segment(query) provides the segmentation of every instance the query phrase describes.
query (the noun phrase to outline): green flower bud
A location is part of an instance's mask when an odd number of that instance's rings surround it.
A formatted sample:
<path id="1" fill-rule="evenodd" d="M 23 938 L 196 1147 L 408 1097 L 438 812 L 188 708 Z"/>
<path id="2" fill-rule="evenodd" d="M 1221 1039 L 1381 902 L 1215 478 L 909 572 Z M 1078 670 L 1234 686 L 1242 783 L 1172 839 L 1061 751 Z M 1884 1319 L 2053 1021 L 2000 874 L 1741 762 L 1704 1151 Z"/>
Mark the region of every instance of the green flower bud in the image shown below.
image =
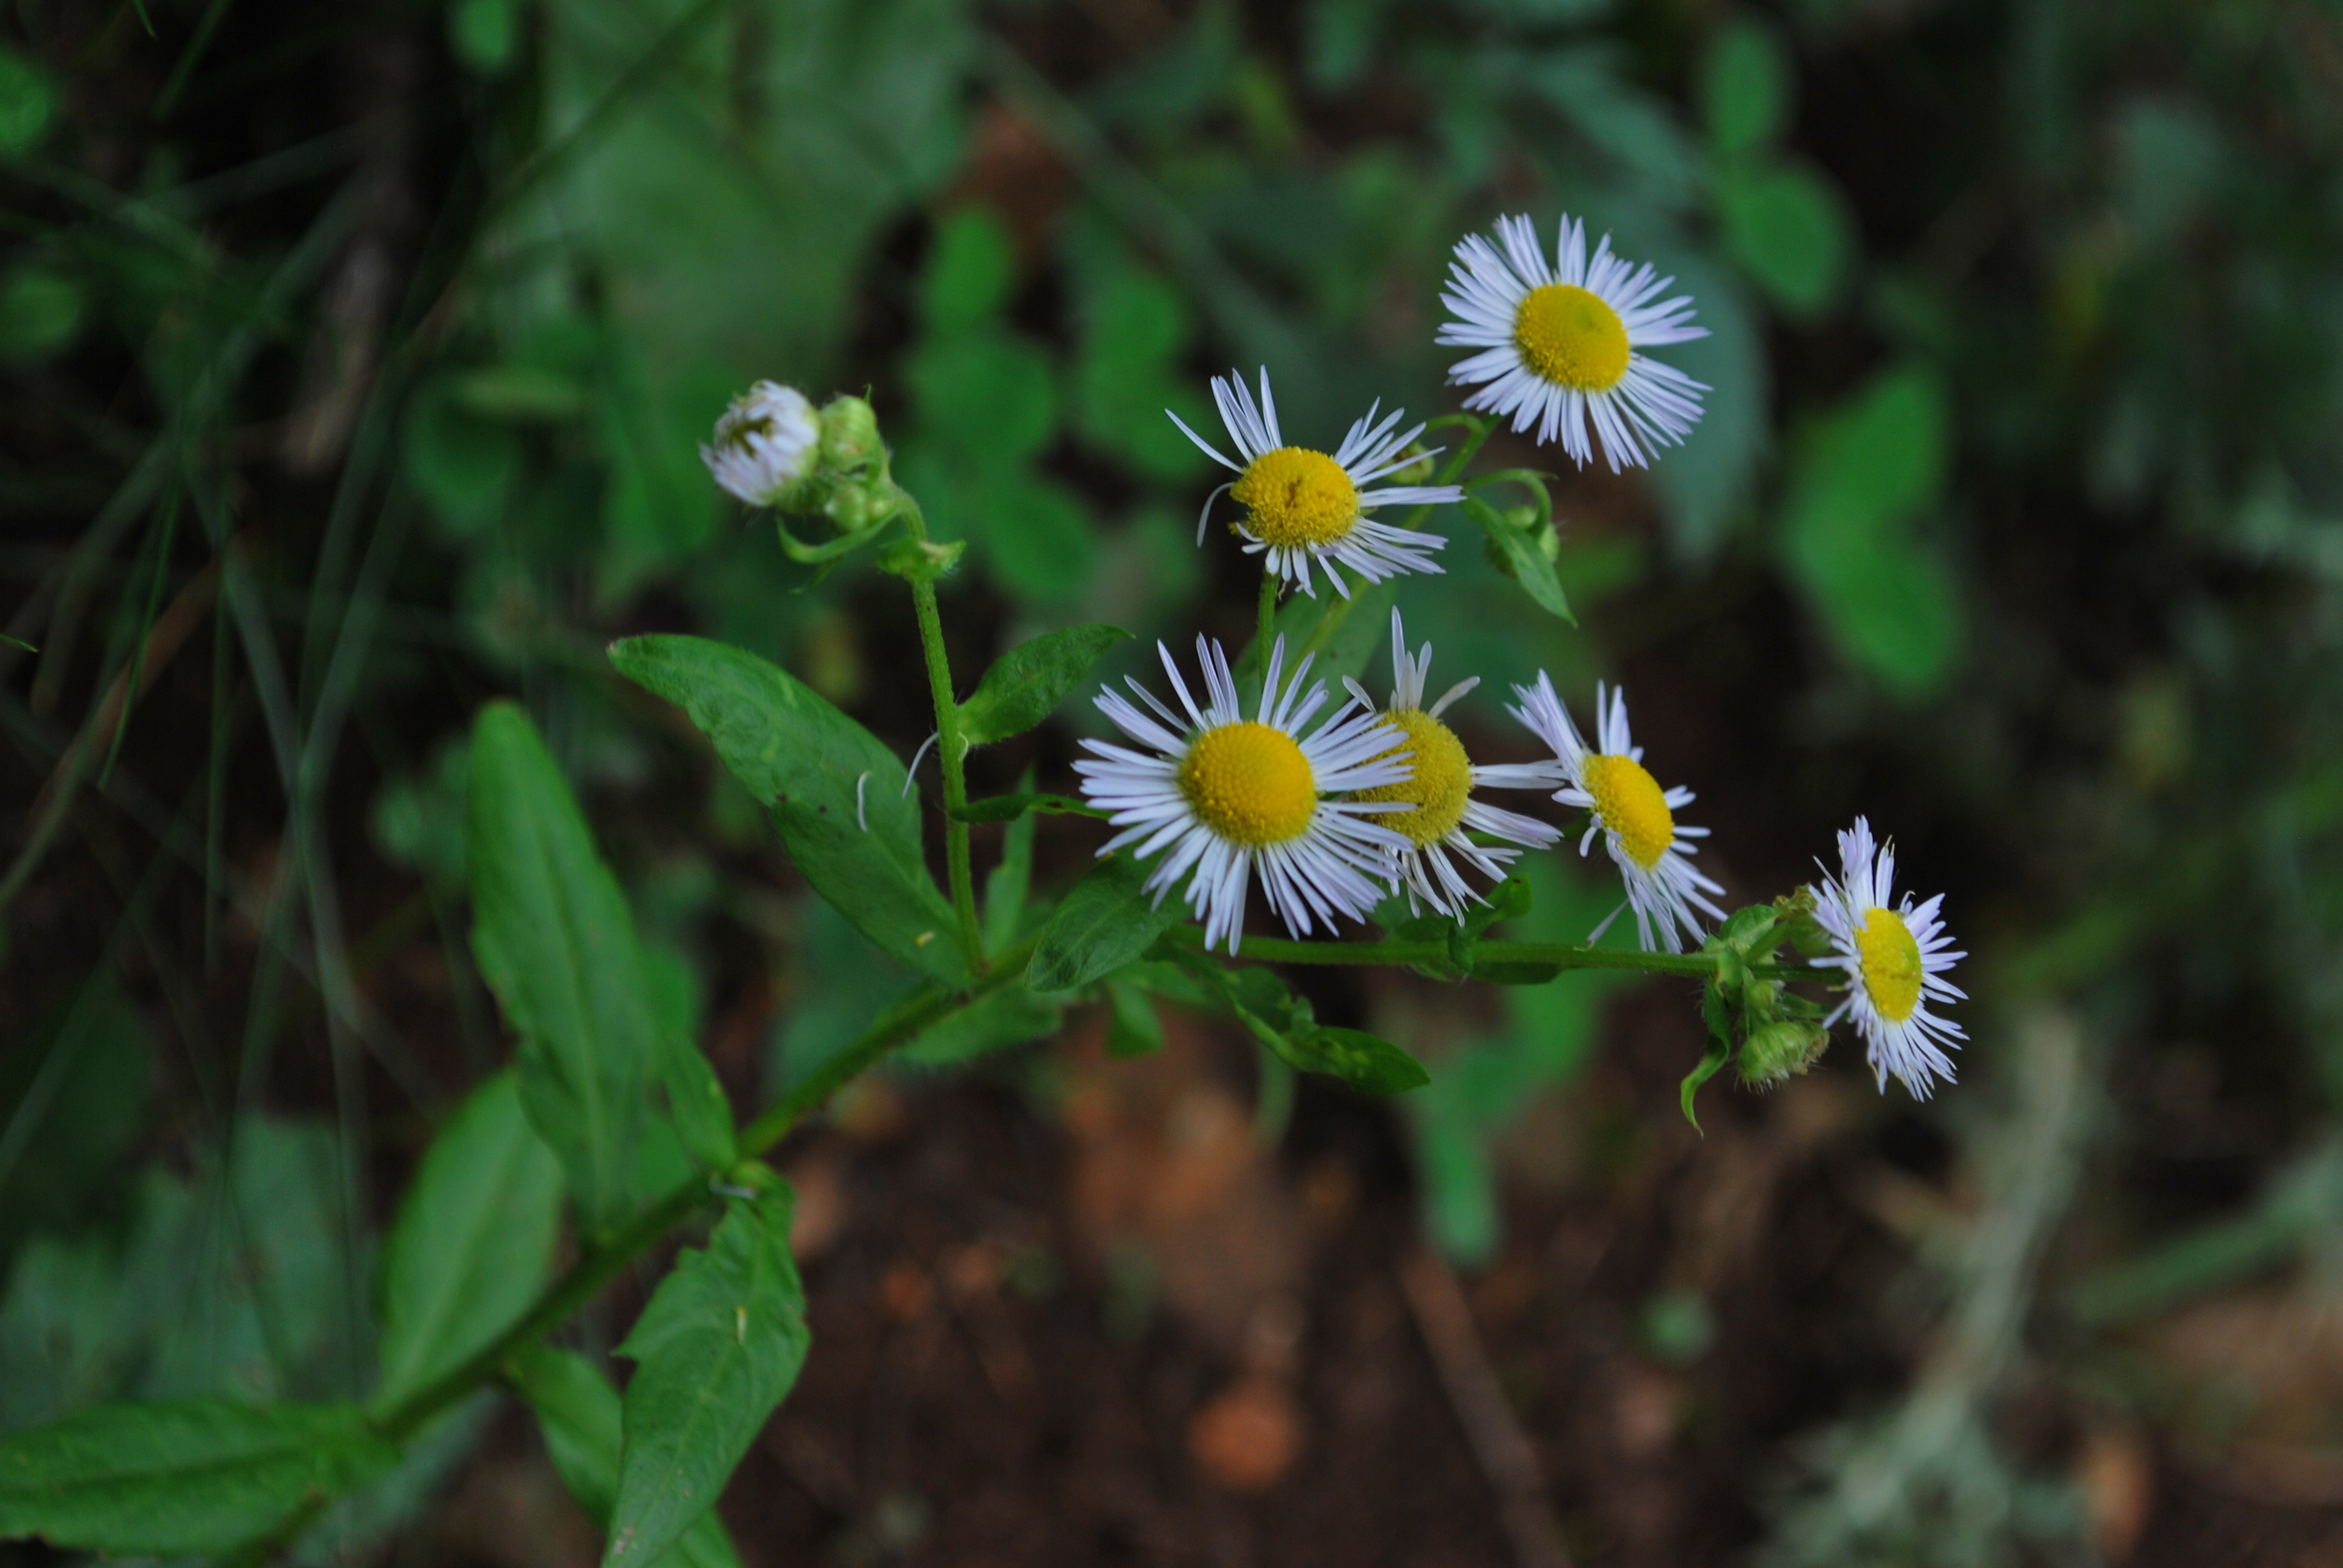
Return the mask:
<path id="1" fill-rule="evenodd" d="M 859 533 L 885 521 L 900 509 L 898 491 L 891 482 L 883 478 L 841 482 L 832 490 L 823 510 L 842 534 Z"/>
<path id="2" fill-rule="evenodd" d="M 1827 1046 L 1827 1033 L 1818 1023 L 1782 1019 L 1754 1029 L 1741 1046 L 1736 1068 L 1744 1083 L 1759 1088 L 1772 1087 L 1807 1070 L 1820 1059 Z"/>
<path id="3" fill-rule="evenodd" d="M 821 464 L 834 474 L 842 475 L 877 459 L 883 452 L 875 413 L 869 402 L 858 397 L 842 396 L 834 398 L 820 411 L 820 446 Z"/>
<path id="4" fill-rule="evenodd" d="M 1414 487 L 1430 485 L 1435 474 L 1435 455 L 1424 449 L 1422 442 L 1410 442 L 1399 455 L 1413 458 L 1406 466 L 1393 471 L 1376 483 L 1393 487 Z"/>

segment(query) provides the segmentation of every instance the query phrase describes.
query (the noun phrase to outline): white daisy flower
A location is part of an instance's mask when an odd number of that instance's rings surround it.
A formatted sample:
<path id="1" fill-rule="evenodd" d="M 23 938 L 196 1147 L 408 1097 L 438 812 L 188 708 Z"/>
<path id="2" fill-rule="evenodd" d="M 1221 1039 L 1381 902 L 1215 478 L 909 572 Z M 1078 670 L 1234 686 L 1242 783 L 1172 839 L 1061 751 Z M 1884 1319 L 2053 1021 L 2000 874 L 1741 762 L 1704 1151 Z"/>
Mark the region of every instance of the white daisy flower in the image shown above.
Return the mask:
<path id="1" fill-rule="evenodd" d="M 1953 950 L 1938 915 L 1942 894 L 1915 907 L 1910 893 L 1892 906 L 1893 847 L 1876 845 L 1866 819 L 1858 817 L 1852 830 L 1837 834 L 1841 871 L 1815 890 L 1815 916 L 1831 939 L 1835 954 L 1814 960 L 1817 966 L 1846 970 L 1846 1000 L 1825 1021 L 1826 1027 L 1852 1012 L 1882 1091 L 1892 1072 L 1918 1101 L 1928 1098 L 1934 1078 L 1951 1082 L 1956 1073 L 1945 1049 L 1956 1049 L 1965 1036 L 1961 1026 L 1931 1011 L 1929 1003 L 1965 999 L 1965 993 L 1940 977 L 1966 954 Z"/>
<path id="2" fill-rule="evenodd" d="M 1392 615 L 1392 649 L 1394 686 L 1384 717 L 1404 734 L 1409 750 L 1393 749 L 1390 757 L 1409 757 L 1410 776 L 1403 781 L 1357 792 L 1359 801 L 1400 801 L 1407 809 L 1379 819 L 1379 824 L 1409 840 L 1394 859 L 1413 914 L 1425 902 L 1450 918 L 1461 918 L 1464 903 L 1486 901 L 1469 886 L 1451 859 L 1451 854 L 1496 881 L 1525 848 L 1548 849 L 1561 838 L 1558 829 L 1542 821 L 1474 800 L 1471 794 L 1477 787 L 1549 790 L 1564 780 L 1559 764 L 1475 765 L 1440 715 L 1480 684 L 1476 676 L 1453 686 L 1427 708 L 1424 700 L 1433 647 L 1427 642 L 1413 659 L 1407 652 L 1401 614 L 1395 608 Z M 1343 681 L 1357 703 L 1373 712 L 1376 704 L 1356 680 Z M 1505 839 L 1505 845 L 1483 846 L 1468 836 L 1468 829 Z"/>
<path id="3" fill-rule="evenodd" d="M 1664 790 L 1641 761 L 1643 750 L 1632 743 L 1623 691 L 1597 688 L 1598 748 L 1588 748 L 1556 697 L 1548 676 L 1541 670 L 1536 686 L 1513 688 L 1523 705 L 1509 711 L 1553 748 L 1569 783 L 1552 797 L 1557 801 L 1591 810 L 1594 819 L 1579 846 L 1584 857 L 1599 831 L 1622 875 L 1642 950 L 1683 952 L 1686 936 L 1697 943 L 1703 935 L 1695 910 L 1721 922 L 1726 913 L 1706 896 L 1725 890 L 1692 865 L 1695 848 L 1685 840 L 1706 837 L 1709 829 L 1677 823 L 1674 814 L 1696 798 L 1684 787 Z M 1596 940 L 1619 911 L 1614 910 L 1588 939 Z"/>
<path id="4" fill-rule="evenodd" d="M 1701 417 L 1704 385 L 1642 351 L 1708 336 L 1707 328 L 1690 325 L 1694 312 L 1688 295 L 1654 301 L 1674 280 L 1614 256 L 1606 234 L 1588 262 L 1584 224 L 1563 216 L 1554 265 L 1549 266 L 1527 216 L 1499 218 L 1496 245 L 1476 234 L 1459 241 L 1443 303 L 1460 318 L 1443 324 L 1437 343 L 1484 350 L 1451 367 L 1451 384 L 1486 384 L 1465 400 L 1465 407 L 1511 417 L 1516 434 L 1536 427 L 1540 445 L 1556 439 L 1581 467 L 1592 459 L 1590 423 L 1614 473 L 1624 464 L 1645 467 L 1659 446 L 1679 444 Z"/>
<path id="5" fill-rule="evenodd" d="M 1207 950 L 1222 940 L 1232 955 L 1238 950 L 1250 879 L 1257 867 L 1271 907 L 1297 938 L 1321 924 L 1332 935 L 1336 913 L 1361 920 L 1381 900 L 1389 858 L 1409 841 L 1373 819 L 1403 808 L 1326 797 L 1397 783 L 1409 775 L 1405 759 L 1392 752 L 1403 731 L 1348 701 L 1305 739 L 1301 729 L 1329 699 L 1323 681 L 1303 688 L 1309 658 L 1281 685 L 1284 639 L 1273 645 L 1255 716 L 1245 719 L 1224 651 L 1200 636 L 1196 642 L 1209 700 L 1199 709 L 1165 647 L 1158 650 L 1185 716 L 1174 712 L 1132 678 L 1127 684 L 1151 715 L 1105 688 L 1095 703 L 1119 729 L 1149 751 L 1088 739 L 1081 744 L 1096 758 L 1075 763 L 1085 797 L 1124 829 L 1098 852 L 1102 856 L 1135 842 L 1137 859 L 1165 851 L 1144 883 L 1159 903 L 1173 883 L 1187 876 L 1184 900 L 1205 924 Z"/>
<path id="6" fill-rule="evenodd" d="M 721 488 L 752 506 L 778 506 L 810 475 L 816 467 L 820 431 L 815 410 L 806 397 L 794 388 L 760 380 L 729 406 L 715 425 L 712 444 L 699 448 L 704 464 Z"/>
<path id="7" fill-rule="evenodd" d="M 1212 492 L 1200 514 L 1198 541 L 1201 546 L 1212 503 L 1226 490 L 1249 510 L 1246 521 L 1232 525 L 1250 554 L 1265 554 L 1267 570 L 1314 598 L 1311 568 L 1313 561 L 1345 598 L 1350 589 L 1335 568 L 1337 562 L 1371 583 L 1407 572 L 1439 573 L 1443 569 L 1426 553 L 1445 547 L 1444 537 L 1383 525 L 1366 515 L 1378 507 L 1451 504 L 1463 498 L 1460 486 L 1399 486 L 1368 488 L 1373 483 L 1432 454 L 1404 451 L 1424 428 L 1423 423 L 1398 432 L 1403 409 L 1376 421 L 1379 400 L 1351 428 L 1332 456 L 1282 443 L 1265 366 L 1261 372 L 1259 406 L 1237 372 L 1212 379 L 1212 391 L 1230 437 L 1245 462 L 1232 462 L 1167 408 L 1167 414 L 1202 452 L 1239 477 Z"/>

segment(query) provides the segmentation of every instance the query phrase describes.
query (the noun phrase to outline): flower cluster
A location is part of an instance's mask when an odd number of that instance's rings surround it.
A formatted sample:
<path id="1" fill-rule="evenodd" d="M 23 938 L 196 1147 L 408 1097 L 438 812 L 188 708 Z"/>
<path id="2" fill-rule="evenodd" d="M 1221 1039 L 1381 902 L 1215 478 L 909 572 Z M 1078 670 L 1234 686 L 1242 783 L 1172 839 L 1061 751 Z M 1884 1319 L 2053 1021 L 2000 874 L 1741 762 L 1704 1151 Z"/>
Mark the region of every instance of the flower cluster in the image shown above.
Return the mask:
<path id="1" fill-rule="evenodd" d="M 1094 699 L 1123 740 L 1086 739 L 1076 769 L 1084 798 L 1119 829 L 1097 852 L 1131 851 L 1158 907 L 1174 890 L 1204 929 L 1204 948 L 1238 952 L 1252 882 L 1295 939 L 1368 919 L 1388 898 L 1459 921 L 1527 853 L 1559 846 L 1564 828 L 1483 799 L 1485 791 L 1538 792 L 1574 813 L 1581 857 L 1599 839 L 1623 881 L 1624 899 L 1586 940 L 1630 910 L 1644 952 L 1712 954 L 1721 1006 L 1742 1020 L 1744 1079 L 1766 1083 L 1811 1064 L 1838 1019 L 1854 1020 L 1882 1086 L 1892 1073 L 1918 1098 L 1951 1076 L 1961 1029 L 1932 1009 L 1962 996 L 1942 975 L 1956 960 L 1938 918 L 1941 898 L 1892 902 L 1893 856 L 1861 819 L 1839 839 L 1840 868 L 1792 898 L 1726 916 L 1723 887 L 1695 861 L 1705 829 L 1679 819 L 1694 793 L 1660 783 L 1632 739 L 1624 692 L 1597 685 L 1592 730 L 1582 731 L 1544 670 L 1506 709 L 1548 754 L 1533 763 L 1476 763 L 1445 716 L 1479 684 L 1469 678 L 1430 700 L 1431 645 L 1410 653 L 1401 610 L 1391 611 L 1392 689 L 1384 703 L 1346 675 L 1342 701 L 1268 629 L 1274 597 L 1290 588 L 1315 600 L 1321 577 L 1335 592 L 1320 615 L 1346 614 L 1354 586 L 1440 571 L 1446 538 L 1416 526 L 1435 508 L 1463 504 L 1553 554 L 1544 508 L 1502 514 L 1468 495 L 1473 482 L 1519 482 L 1520 470 L 1459 484 L 1463 457 L 1431 483 L 1442 448 L 1420 444 L 1429 425 L 1373 403 L 1330 452 L 1287 443 L 1265 367 L 1253 387 L 1237 371 L 1210 383 L 1232 457 L 1166 409 L 1182 434 L 1232 476 L 1204 498 L 1198 546 L 1222 496 L 1242 509 L 1227 526 L 1263 569 L 1263 647 L 1234 666 L 1220 643 L 1196 638 L 1202 702 L 1166 646 L 1158 648 L 1172 702 L 1134 678 Z M 1450 383 L 1466 387 L 1475 441 L 1502 421 L 1587 466 L 1598 447 L 1611 469 L 1645 466 L 1698 425 L 1705 386 L 1650 352 L 1707 336 L 1671 278 L 1622 258 L 1564 216 L 1550 259 L 1528 217 L 1509 217 L 1455 246 L 1438 343 L 1474 351 L 1450 367 Z M 799 556 L 823 560 L 870 534 L 909 503 L 893 487 L 867 403 L 841 397 L 819 414 L 794 390 L 761 382 L 725 415 L 702 456 L 719 484 L 749 503 L 830 515 L 848 537 Z M 1846 992 L 1835 1012 L 1784 997 L 1773 949 L 1795 938 Z M 1236 674 L 1258 658 L 1258 689 Z"/>

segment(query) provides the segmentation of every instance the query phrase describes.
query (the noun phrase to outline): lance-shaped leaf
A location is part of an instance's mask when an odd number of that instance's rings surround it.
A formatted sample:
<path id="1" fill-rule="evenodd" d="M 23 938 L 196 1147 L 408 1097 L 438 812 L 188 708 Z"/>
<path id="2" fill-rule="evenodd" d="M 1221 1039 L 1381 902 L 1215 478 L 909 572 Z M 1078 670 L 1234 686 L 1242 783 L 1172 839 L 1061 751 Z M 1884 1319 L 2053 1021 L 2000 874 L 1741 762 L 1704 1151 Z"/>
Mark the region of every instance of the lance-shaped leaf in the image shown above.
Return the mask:
<path id="1" fill-rule="evenodd" d="M 615 877 L 600 860 L 576 800 L 527 716 L 511 703 L 485 707 L 476 723 L 470 761 L 467 859 L 474 907 L 473 948 L 481 970 L 518 1036 L 521 1098 L 529 1119 L 563 1161 L 586 1228 L 598 1234 L 623 1219 L 629 1208 L 632 1164 L 655 1051 L 656 1027 L 633 920 Z"/>
<path id="2" fill-rule="evenodd" d="M 618 1487 L 622 1432 L 621 1396 L 599 1370 L 578 1353 L 538 1344 L 517 1358 L 511 1371 L 511 1382 L 536 1413 L 554 1467 L 572 1496 L 598 1528 L 607 1529 Z M 700 1514 L 684 1532 L 665 1560 L 669 1568 L 739 1568 L 739 1555 L 713 1508 Z"/>
<path id="3" fill-rule="evenodd" d="M 257 1539 L 312 1497 L 347 1493 L 392 1471 L 399 1461 L 398 1448 L 372 1432 L 357 1406 L 290 1404 L 252 1406 L 223 1398 L 98 1406 L 0 1442 L 0 1539 L 36 1535 L 61 1548 L 171 1558 L 224 1553 Z"/>
<path id="4" fill-rule="evenodd" d="M 986 744 L 1021 733 L 1041 724 L 1114 643 L 1129 638 L 1130 633 L 1108 624 L 1075 626 L 1038 637 L 1008 651 L 989 669 L 960 711 L 964 733 L 971 745 Z"/>
<path id="5" fill-rule="evenodd" d="M 558 1234 L 563 1183 L 562 1166 L 524 1115 L 517 1075 L 508 1070 L 488 1080 L 456 1111 L 434 1140 L 393 1224 L 385 1248 L 379 1405 L 387 1405 L 430 1382 L 490 1342 L 525 1312 L 548 1277 Z"/>
<path id="6" fill-rule="evenodd" d="M 1576 624 L 1558 577 L 1554 558 L 1548 555 L 1541 541 L 1551 534 L 1516 521 L 1477 498 L 1467 497 L 1462 508 L 1483 529 L 1503 569 L 1518 582 L 1538 606 L 1568 623 Z"/>
<path id="7" fill-rule="evenodd" d="M 733 1468 L 798 1376 L 809 1346 L 803 1292 L 788 1243 L 792 1203 L 787 1187 L 731 1202 L 705 1250 L 687 1251 L 659 1286 L 618 1352 L 638 1362 L 622 1401 L 624 1438 L 604 1568 L 650 1564 L 713 1504 Z"/>
<path id="8" fill-rule="evenodd" d="M 878 947 L 921 972 L 950 982 L 968 969 L 951 910 L 926 869 L 917 800 L 905 795 L 906 769 L 890 748 L 814 691 L 769 662 L 738 648 L 689 636 L 659 635 L 627 639 L 611 646 L 611 662 L 627 678 L 683 708 L 729 769 L 770 811 L 785 845 L 809 885 Z"/>
<path id="9" fill-rule="evenodd" d="M 1142 888 L 1144 873 L 1127 852 L 1102 859 L 1062 898 L 1045 927 L 1026 972 L 1027 984 L 1035 991 L 1058 992 L 1081 989 L 1140 956 L 1178 919 L 1180 905 L 1159 908 Z"/>

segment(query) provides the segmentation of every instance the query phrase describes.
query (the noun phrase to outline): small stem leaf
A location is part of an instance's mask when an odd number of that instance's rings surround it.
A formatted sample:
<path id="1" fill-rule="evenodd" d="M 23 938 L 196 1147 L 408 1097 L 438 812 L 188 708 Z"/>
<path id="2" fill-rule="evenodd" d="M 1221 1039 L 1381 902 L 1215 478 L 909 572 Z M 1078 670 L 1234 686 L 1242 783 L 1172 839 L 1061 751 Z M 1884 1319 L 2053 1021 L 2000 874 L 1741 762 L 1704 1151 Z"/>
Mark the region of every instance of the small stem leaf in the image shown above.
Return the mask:
<path id="1" fill-rule="evenodd" d="M 1010 985 L 995 991 L 940 1020 L 914 1038 L 900 1050 L 900 1058 L 930 1066 L 955 1065 L 990 1052 L 1056 1033 L 1061 1020 L 1061 1008 L 1022 985 Z"/>
<path id="2" fill-rule="evenodd" d="M 576 800 L 527 716 L 510 702 L 484 707 L 475 727 L 469 766 L 467 863 L 474 907 L 473 948 L 482 973 L 518 1037 L 520 1094 L 529 1119 L 566 1165 L 586 1228 L 598 1234 L 619 1223 L 630 1209 L 635 1153 L 656 1050 L 652 1009 L 633 920 L 616 879 L 598 857 Z"/>
<path id="3" fill-rule="evenodd" d="M 492 1341 L 527 1310 L 548 1276 L 559 1225 L 563 1177 L 561 1163 L 532 1128 L 523 1110 L 517 1074 L 508 1070 L 489 1079 L 459 1107 L 433 1140 L 387 1237 L 384 1256 L 381 1372 L 376 1403 L 386 1406 L 427 1384 Z"/>
<path id="4" fill-rule="evenodd" d="M 1014 822 L 1031 814 L 1081 815 L 1105 821 L 1112 815 L 1076 798 L 1044 792 L 1021 792 L 974 800 L 949 814 L 956 820 L 970 823 Z"/>
<path id="5" fill-rule="evenodd" d="M 676 1033 L 665 1038 L 660 1052 L 660 1076 L 676 1131 L 684 1149 L 701 1169 L 713 1171 L 728 1169 L 739 1160 L 734 1113 L 727 1094 L 704 1054 L 689 1039 Z"/>
<path id="6" fill-rule="evenodd" d="M 793 859 L 814 890 L 880 949 L 920 972 L 950 983 L 969 969 L 952 910 L 926 869 L 917 800 L 904 795 L 905 766 L 879 739 L 793 677 L 748 651 L 695 637 L 659 635 L 626 639 L 611 646 L 611 663 L 628 678 L 681 707 L 714 746 L 726 767 L 766 805 Z"/>
<path id="7" fill-rule="evenodd" d="M 729 1204 L 705 1250 L 686 1251 L 659 1288 L 618 1352 L 638 1363 L 622 1401 L 623 1442 L 603 1563 L 608 1568 L 652 1564 L 710 1509 L 737 1462 L 795 1381 L 809 1349 L 803 1291 L 788 1245 L 792 1201 L 785 1183 L 774 1191 Z"/>
<path id="8" fill-rule="evenodd" d="M 314 1498 L 353 1492 L 397 1468 L 398 1448 L 373 1432 L 356 1405 L 277 1404 L 262 1408 L 217 1398 L 86 1408 L 49 1427 L 15 1433 L 0 1442 L 0 1539 L 37 1535 L 58 1548 L 171 1558 L 226 1553 L 259 1538 Z"/>
<path id="9" fill-rule="evenodd" d="M 1039 726 L 1075 686 L 1082 680 L 1107 649 L 1131 635 L 1111 625 L 1095 624 L 1067 628 L 1030 640 L 1008 651 L 985 673 L 976 690 L 960 707 L 963 732 L 970 745 L 990 744 Z"/>
<path id="10" fill-rule="evenodd" d="M 1151 997 L 1138 986 L 1112 980 L 1106 985 L 1111 1009 L 1107 1050 L 1110 1055 L 1121 1059 L 1151 1054 L 1163 1049 L 1164 1040 L 1161 1020 Z"/>
<path id="11" fill-rule="evenodd" d="M 1576 624 L 1552 558 L 1548 557 L 1534 536 L 1476 497 L 1466 497 L 1460 506 L 1483 529 L 1503 567 L 1539 607 L 1566 622 Z"/>
<path id="12" fill-rule="evenodd" d="M 1004 832 L 1001 860 L 987 876 L 983 895 L 982 934 L 988 955 L 996 954 L 1014 942 L 1024 924 L 1031 890 L 1032 860 L 1037 822 L 1029 810 L 1014 817 Z M 1029 767 L 1020 780 L 1020 793 L 1030 795 L 1033 770 Z"/>
<path id="13" fill-rule="evenodd" d="M 1292 1051 L 1284 1059 L 1303 1070 L 1326 1073 L 1338 1078 L 1364 1094 L 1390 1095 L 1423 1088 L 1431 1081 L 1428 1072 L 1413 1056 L 1398 1045 L 1366 1031 L 1333 1026 L 1318 1026 L 1306 1035 L 1288 1038 Z"/>
<path id="14" fill-rule="evenodd" d="M 1179 917 L 1180 906 L 1159 907 L 1142 889 L 1143 872 L 1127 853 L 1119 853 L 1101 862 L 1062 898 L 1045 927 L 1026 972 L 1026 983 L 1036 992 L 1063 992 L 1081 990 L 1141 956 Z"/>
<path id="15" fill-rule="evenodd" d="M 583 1356 L 539 1343 L 513 1360 L 508 1378 L 535 1412 L 556 1471 L 571 1495 L 598 1528 L 607 1528 L 617 1490 L 622 1432 L 621 1399 L 606 1377 Z M 714 1509 L 694 1521 L 671 1550 L 669 1568 L 739 1568 L 739 1558 Z"/>

